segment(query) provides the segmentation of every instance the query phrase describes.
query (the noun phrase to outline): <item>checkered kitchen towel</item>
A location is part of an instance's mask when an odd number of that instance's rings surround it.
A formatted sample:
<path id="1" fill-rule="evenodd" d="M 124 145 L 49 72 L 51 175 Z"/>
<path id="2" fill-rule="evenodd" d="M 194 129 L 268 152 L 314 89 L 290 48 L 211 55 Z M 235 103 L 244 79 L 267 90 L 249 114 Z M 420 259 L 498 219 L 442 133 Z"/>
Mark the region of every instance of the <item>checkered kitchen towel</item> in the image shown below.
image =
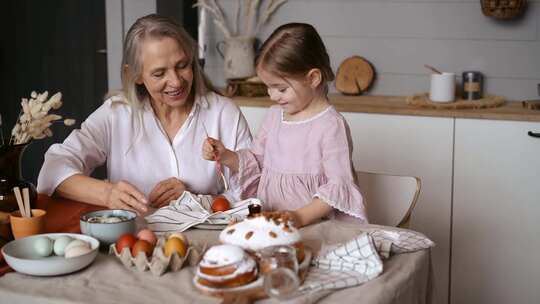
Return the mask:
<path id="1" fill-rule="evenodd" d="M 148 224 L 148 228 L 158 233 L 175 232 L 182 232 L 196 225 L 203 224 L 227 224 L 233 219 L 242 219 L 249 214 L 248 205 L 253 203 L 258 204 L 262 204 L 260 200 L 256 199 L 249 199 L 241 201 L 235 203 L 231 203 L 231 209 L 223 212 L 212 213 L 211 208 L 212 200 L 212 196 L 208 195 L 194 195 L 186 190 L 180 197 L 169 205 L 161 208 L 152 214 L 145 217 Z"/>
<path id="2" fill-rule="evenodd" d="M 383 264 L 382 259 L 388 258 L 392 254 L 411 252 L 429 248 L 435 245 L 433 242 L 420 233 L 409 230 L 392 230 L 376 229 L 371 231 L 362 233 L 354 239 L 346 243 L 326 249 L 317 257 L 313 260 L 304 284 L 299 289 L 299 294 L 305 294 L 320 291 L 344 288 L 362 284 L 378 276 L 383 270 Z"/>

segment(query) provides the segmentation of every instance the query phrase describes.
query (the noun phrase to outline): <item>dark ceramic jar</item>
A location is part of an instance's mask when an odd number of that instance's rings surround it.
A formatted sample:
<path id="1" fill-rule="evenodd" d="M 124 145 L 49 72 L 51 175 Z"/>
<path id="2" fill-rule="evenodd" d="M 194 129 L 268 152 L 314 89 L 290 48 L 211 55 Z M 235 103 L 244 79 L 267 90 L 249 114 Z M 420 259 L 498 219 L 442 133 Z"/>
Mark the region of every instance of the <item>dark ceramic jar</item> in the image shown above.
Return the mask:
<path id="1" fill-rule="evenodd" d="M 0 212 L 9 212 L 18 210 L 18 206 L 13 191 L 13 187 L 25 188 L 29 188 L 30 196 L 30 204 L 32 208 L 35 208 L 37 193 L 35 186 L 31 183 L 24 180 L 21 173 L 21 162 L 22 156 L 28 144 L 21 145 L 6 145 L 0 146 Z"/>

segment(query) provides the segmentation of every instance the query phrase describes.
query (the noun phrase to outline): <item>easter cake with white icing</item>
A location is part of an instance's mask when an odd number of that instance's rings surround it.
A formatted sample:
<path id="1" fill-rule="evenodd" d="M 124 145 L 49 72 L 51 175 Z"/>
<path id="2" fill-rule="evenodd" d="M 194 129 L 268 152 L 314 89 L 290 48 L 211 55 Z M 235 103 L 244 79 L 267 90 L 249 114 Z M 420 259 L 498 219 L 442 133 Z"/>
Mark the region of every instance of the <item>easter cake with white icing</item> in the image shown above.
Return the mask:
<path id="1" fill-rule="evenodd" d="M 267 247 L 281 245 L 289 245 L 296 248 L 297 257 L 299 262 L 302 262 L 304 258 L 304 246 L 299 231 L 294 225 L 291 218 L 284 213 L 276 212 L 263 212 L 251 215 L 242 221 L 231 224 L 220 233 L 220 241 L 225 244 L 229 244 L 238 246 L 248 251 L 255 252 Z"/>

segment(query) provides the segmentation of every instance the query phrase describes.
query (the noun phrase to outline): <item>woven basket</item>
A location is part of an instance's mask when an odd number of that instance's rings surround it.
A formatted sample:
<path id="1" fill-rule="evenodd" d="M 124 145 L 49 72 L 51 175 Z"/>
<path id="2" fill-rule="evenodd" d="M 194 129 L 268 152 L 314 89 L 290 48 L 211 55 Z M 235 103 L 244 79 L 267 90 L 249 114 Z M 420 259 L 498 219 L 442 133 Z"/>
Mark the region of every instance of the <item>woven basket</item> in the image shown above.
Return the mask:
<path id="1" fill-rule="evenodd" d="M 252 97 L 267 96 L 267 88 L 265 84 L 261 82 L 248 81 L 240 80 L 228 80 L 227 89 L 226 87 L 225 95 L 229 97 L 237 96 Z"/>
<path id="2" fill-rule="evenodd" d="M 510 19 L 515 18 L 521 15 L 525 8 L 526 4 L 526 0 L 481 0 L 482 13 L 486 16 L 493 17 L 499 19 Z"/>

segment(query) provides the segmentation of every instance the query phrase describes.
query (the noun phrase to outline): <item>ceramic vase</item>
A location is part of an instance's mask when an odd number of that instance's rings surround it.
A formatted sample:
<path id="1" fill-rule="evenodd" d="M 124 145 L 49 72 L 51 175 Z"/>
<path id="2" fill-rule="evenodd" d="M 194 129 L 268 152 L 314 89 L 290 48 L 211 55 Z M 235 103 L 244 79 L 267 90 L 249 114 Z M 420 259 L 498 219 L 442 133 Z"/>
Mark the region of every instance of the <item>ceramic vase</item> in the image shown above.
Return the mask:
<path id="1" fill-rule="evenodd" d="M 11 212 L 19 209 L 13 191 L 13 187 L 25 188 L 25 187 L 29 188 L 30 196 L 30 204 L 34 209 L 37 196 L 37 192 L 35 186 L 31 183 L 23 179 L 21 168 L 21 164 L 23 153 L 30 144 L 21 144 L 19 145 L 6 145 L 0 146 L 0 212 Z"/>
<path id="2" fill-rule="evenodd" d="M 254 59 L 255 57 L 255 37 L 238 36 L 236 37 L 230 37 L 218 43 L 216 46 L 218 52 L 224 60 L 224 73 L 226 79 L 242 79 L 251 77 L 255 75 Z"/>

